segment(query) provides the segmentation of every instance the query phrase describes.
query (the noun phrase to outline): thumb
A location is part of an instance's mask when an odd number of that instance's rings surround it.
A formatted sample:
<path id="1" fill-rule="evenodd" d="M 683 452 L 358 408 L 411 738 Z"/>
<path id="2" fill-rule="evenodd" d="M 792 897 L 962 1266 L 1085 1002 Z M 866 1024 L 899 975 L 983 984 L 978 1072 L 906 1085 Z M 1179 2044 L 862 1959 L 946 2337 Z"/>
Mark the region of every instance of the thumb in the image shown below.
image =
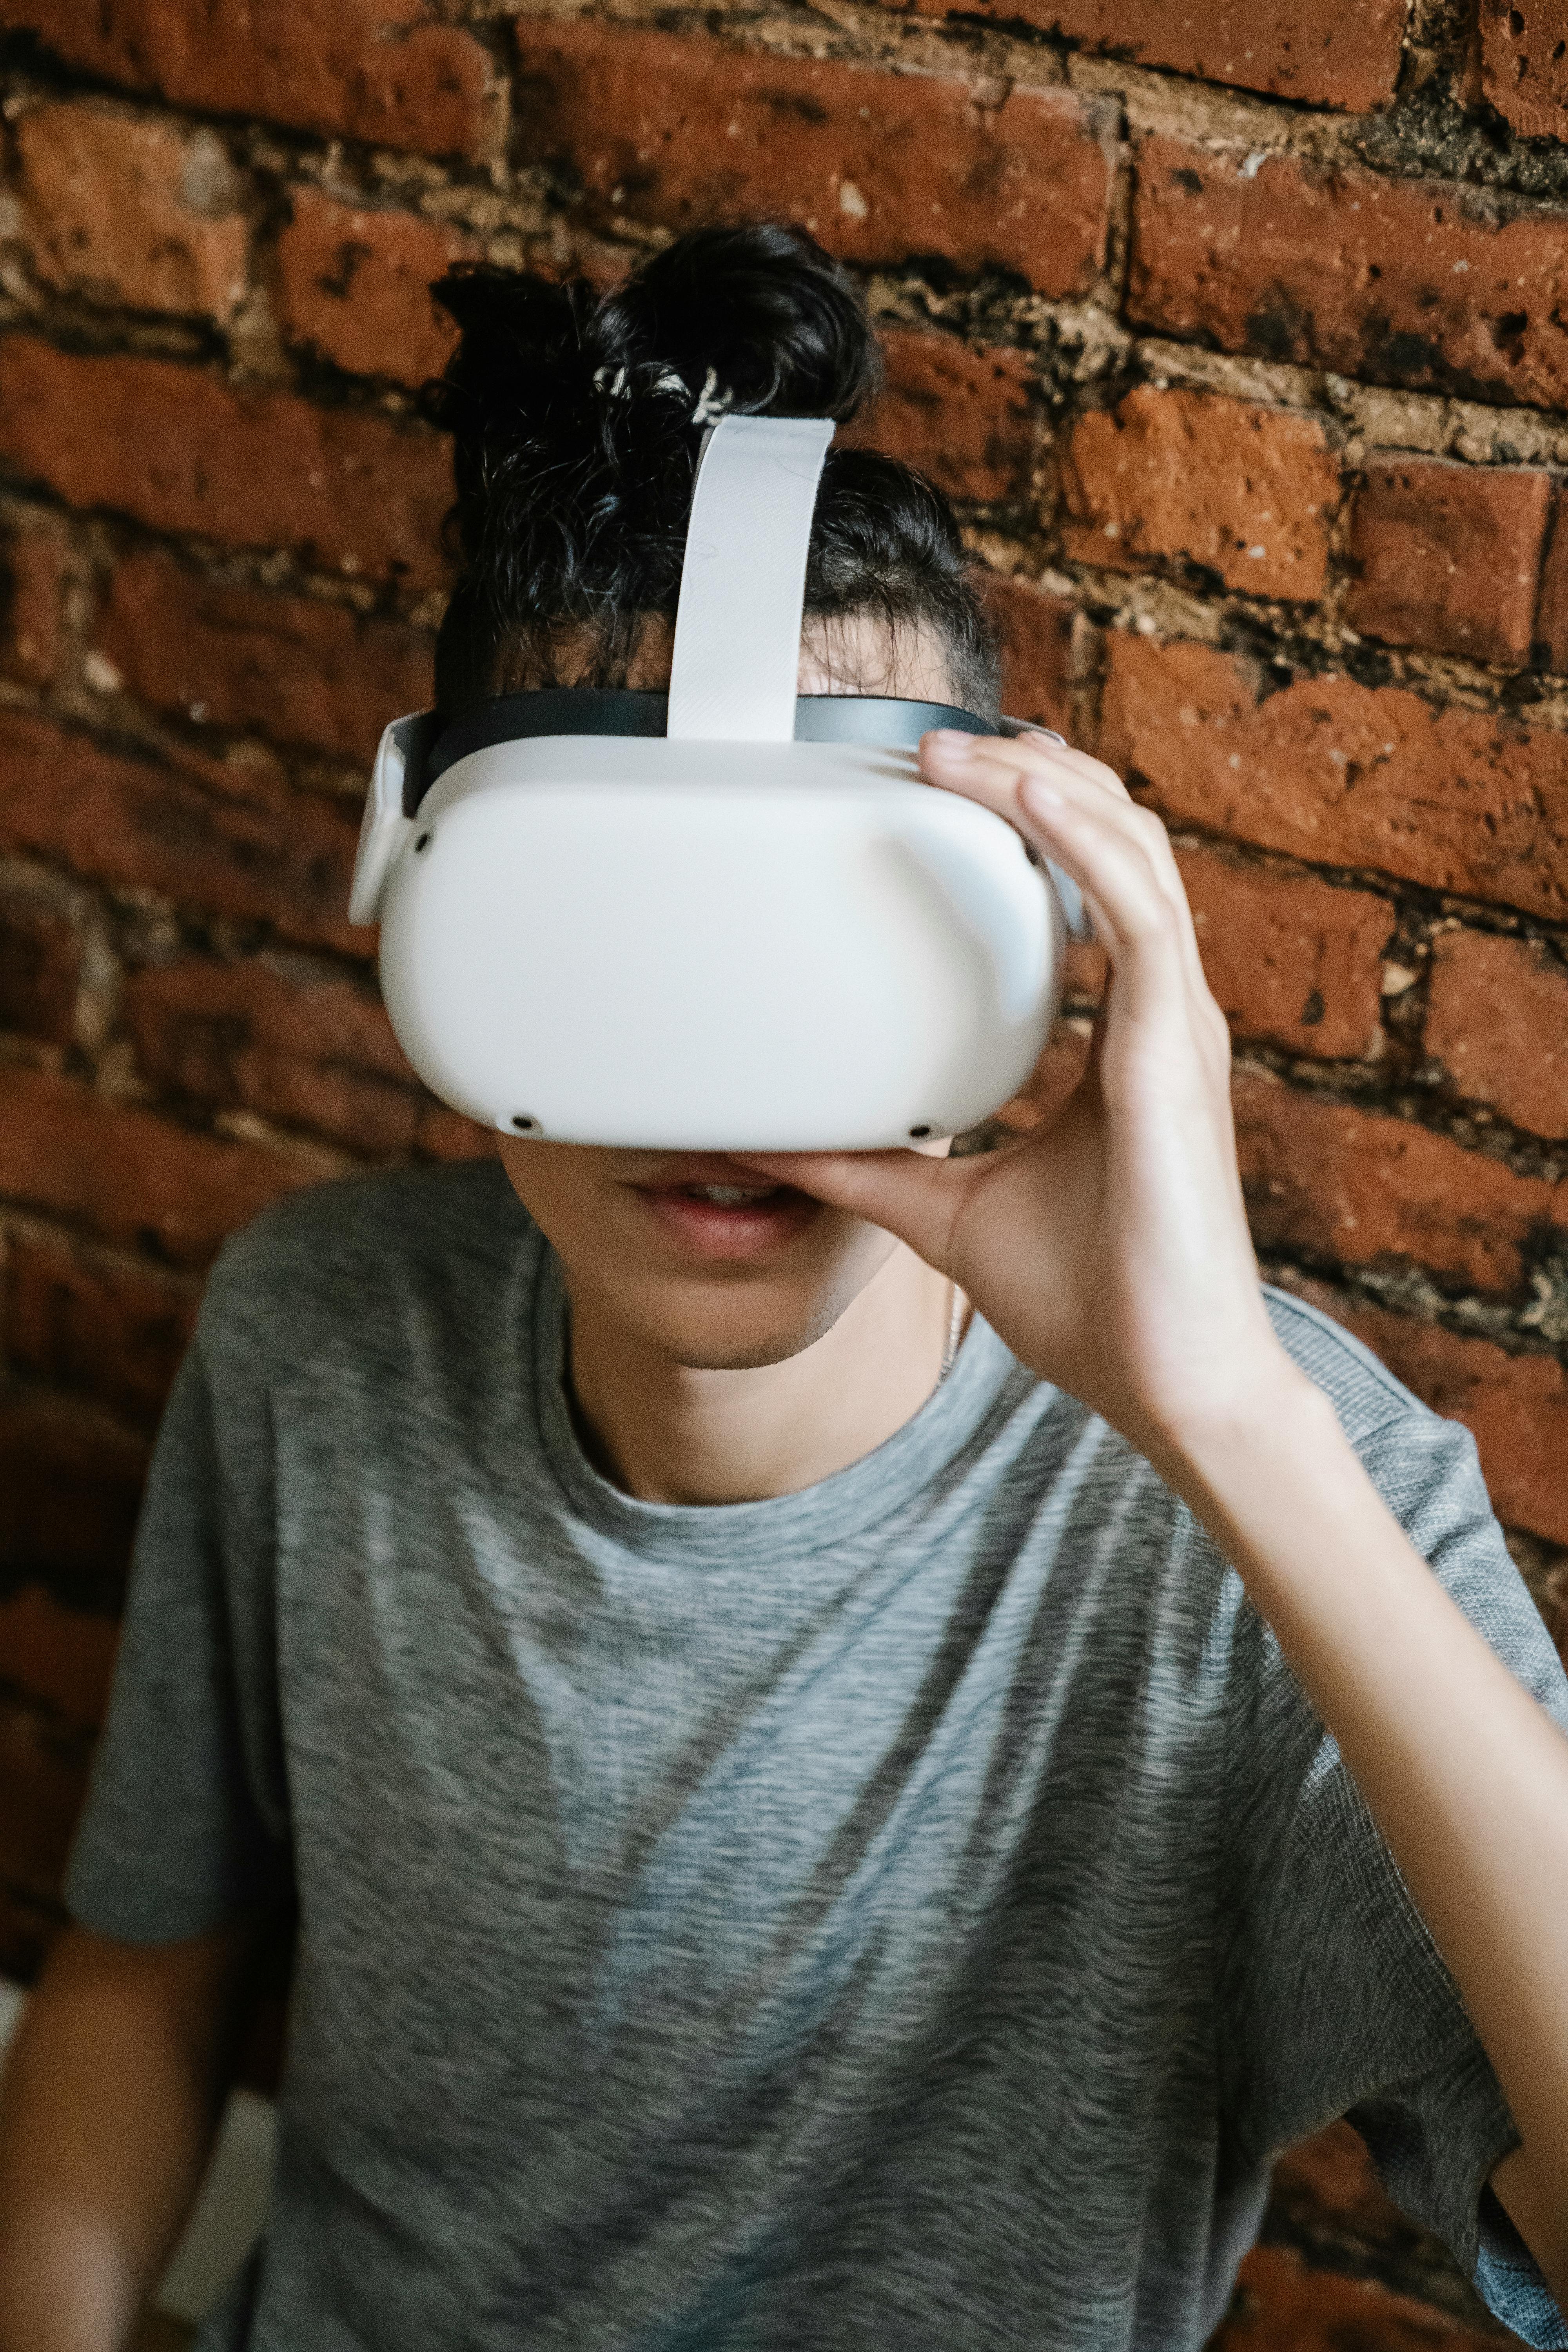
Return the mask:
<path id="1" fill-rule="evenodd" d="M 947 1272 L 950 1244 L 958 1212 L 973 1181 L 972 1166 L 900 1148 L 883 1151 L 833 1153 L 751 1153 L 732 1150 L 727 1156 L 737 1163 L 794 1186 L 827 1205 L 846 1211 L 896 1234 L 938 1270 Z"/>

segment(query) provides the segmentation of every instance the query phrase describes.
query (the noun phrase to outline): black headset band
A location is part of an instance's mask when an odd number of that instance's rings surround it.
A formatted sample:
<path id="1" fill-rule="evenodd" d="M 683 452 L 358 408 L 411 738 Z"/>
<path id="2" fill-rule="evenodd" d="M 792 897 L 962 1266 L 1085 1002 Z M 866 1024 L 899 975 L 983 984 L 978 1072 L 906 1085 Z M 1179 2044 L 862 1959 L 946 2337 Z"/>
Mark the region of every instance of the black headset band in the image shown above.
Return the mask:
<path id="1" fill-rule="evenodd" d="M 447 769 L 474 751 L 507 741 L 558 735 L 663 737 L 667 734 L 668 695 L 630 689 L 544 688 L 495 698 L 444 727 L 438 713 L 429 713 L 427 742 L 409 745 L 403 805 L 411 817 L 427 788 Z M 940 727 L 979 735 L 995 732 L 994 725 L 957 706 L 891 698 L 823 695 L 796 698 L 795 740 L 915 748 L 925 732 Z"/>

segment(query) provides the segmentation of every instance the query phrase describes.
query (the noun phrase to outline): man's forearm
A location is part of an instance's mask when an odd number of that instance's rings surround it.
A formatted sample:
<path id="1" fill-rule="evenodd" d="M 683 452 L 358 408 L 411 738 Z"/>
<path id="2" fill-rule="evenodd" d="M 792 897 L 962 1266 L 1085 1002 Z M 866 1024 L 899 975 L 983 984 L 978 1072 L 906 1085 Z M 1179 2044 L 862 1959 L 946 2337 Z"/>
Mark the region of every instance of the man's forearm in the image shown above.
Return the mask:
<path id="1" fill-rule="evenodd" d="M 200 2181 L 217 2121 L 227 2001 L 237 1956 L 226 1938 L 141 1953 L 77 1933 L 66 1937 L 17 2031 L 0 2097 L 0 2352 L 119 2352 L 164 2263 Z"/>
<path id="2" fill-rule="evenodd" d="M 1448 1596 L 1381 1499 L 1321 1393 L 1297 1375 L 1242 1428 L 1186 1439 L 1167 1470 L 1237 1569 L 1344 1759 L 1458 1988 L 1520 2126 L 1544 2225 L 1535 2250 L 1561 2306 L 1568 2310 L 1568 1739 L 1517 1682 Z"/>

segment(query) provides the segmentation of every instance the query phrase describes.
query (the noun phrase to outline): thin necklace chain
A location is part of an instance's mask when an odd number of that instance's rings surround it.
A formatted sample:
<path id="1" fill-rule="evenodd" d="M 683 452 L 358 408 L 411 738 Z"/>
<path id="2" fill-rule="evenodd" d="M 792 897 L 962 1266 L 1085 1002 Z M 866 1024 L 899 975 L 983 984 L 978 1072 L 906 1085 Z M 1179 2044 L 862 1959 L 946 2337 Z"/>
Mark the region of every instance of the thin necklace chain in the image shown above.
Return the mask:
<path id="1" fill-rule="evenodd" d="M 938 1381 L 939 1387 L 946 1380 L 952 1369 L 960 1343 L 965 1300 L 955 1281 L 950 1280 L 950 1307 L 948 1329 Z"/>

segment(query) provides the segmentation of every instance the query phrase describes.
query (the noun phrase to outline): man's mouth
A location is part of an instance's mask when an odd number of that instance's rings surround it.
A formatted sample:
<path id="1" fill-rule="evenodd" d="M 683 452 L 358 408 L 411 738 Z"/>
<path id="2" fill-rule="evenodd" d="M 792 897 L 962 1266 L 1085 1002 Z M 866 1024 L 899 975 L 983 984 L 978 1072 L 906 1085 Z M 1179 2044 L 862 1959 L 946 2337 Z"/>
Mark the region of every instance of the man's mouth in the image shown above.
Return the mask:
<path id="1" fill-rule="evenodd" d="M 792 1185 L 738 1171 L 705 1177 L 698 1154 L 696 1166 L 668 1163 L 631 1187 L 663 1234 L 682 1257 L 702 1261 L 766 1259 L 787 1248 L 821 1213 L 818 1203 Z"/>

